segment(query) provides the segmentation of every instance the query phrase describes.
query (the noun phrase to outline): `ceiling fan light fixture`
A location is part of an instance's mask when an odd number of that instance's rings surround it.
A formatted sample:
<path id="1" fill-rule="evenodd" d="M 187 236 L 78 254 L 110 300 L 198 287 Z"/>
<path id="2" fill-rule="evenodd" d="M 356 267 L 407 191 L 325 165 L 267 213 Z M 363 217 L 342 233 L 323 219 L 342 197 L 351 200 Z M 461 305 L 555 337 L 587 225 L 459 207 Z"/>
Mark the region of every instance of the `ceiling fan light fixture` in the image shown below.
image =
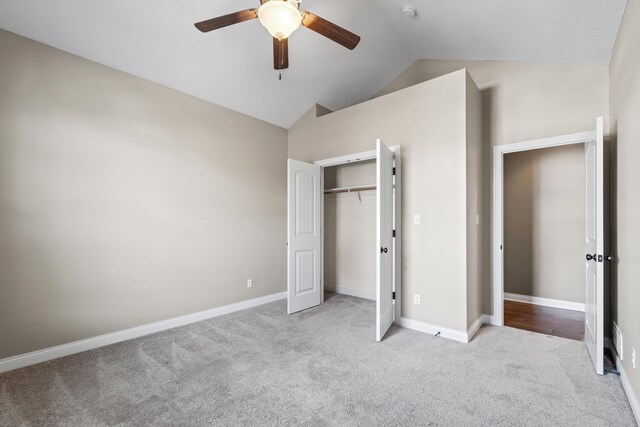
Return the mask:
<path id="1" fill-rule="evenodd" d="M 279 40 L 287 39 L 300 25 L 302 20 L 302 16 L 298 8 L 292 4 L 290 0 L 269 0 L 262 4 L 258 10 L 258 17 L 262 25 L 268 30 L 271 35 Z"/>

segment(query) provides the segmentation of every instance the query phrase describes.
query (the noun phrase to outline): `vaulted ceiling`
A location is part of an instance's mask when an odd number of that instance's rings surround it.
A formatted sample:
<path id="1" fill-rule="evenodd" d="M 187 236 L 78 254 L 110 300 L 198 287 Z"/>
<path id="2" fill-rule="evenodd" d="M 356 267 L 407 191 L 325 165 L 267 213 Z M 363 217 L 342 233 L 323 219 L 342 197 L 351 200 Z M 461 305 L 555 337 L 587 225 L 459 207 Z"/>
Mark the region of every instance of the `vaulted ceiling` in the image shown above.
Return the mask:
<path id="1" fill-rule="evenodd" d="M 271 35 L 255 20 L 205 34 L 194 29 L 193 22 L 260 5 L 258 0 L 0 0 L 0 27 L 80 56 L 286 128 L 290 126 L 316 102 L 335 110 L 369 99 L 396 76 L 415 61 L 423 58 L 522 61 L 591 64 L 608 64 L 627 0 L 303 0 L 301 9 L 310 11 L 360 35 L 363 40 L 354 51 L 350 51 L 313 32 L 300 28 L 289 40 L 289 67 L 279 81 L 273 66 Z M 408 19 L 400 12 L 403 5 L 413 5 L 418 12 L 416 18 Z"/>

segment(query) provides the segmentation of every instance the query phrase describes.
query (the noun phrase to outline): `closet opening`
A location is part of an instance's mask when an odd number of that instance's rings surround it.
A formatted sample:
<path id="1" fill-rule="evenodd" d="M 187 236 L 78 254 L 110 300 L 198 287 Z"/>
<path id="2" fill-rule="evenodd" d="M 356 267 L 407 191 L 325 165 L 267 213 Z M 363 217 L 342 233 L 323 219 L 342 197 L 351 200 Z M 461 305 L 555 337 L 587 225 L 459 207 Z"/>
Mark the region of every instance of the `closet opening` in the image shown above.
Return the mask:
<path id="1" fill-rule="evenodd" d="M 324 168 L 324 245 L 323 249 L 324 261 L 324 275 L 325 293 L 335 293 L 348 295 L 376 301 L 376 254 L 374 249 L 376 245 L 376 160 L 368 160 L 360 162 L 338 165 Z"/>
<path id="2" fill-rule="evenodd" d="M 314 164 L 288 159 L 287 313 L 292 314 L 317 306 L 325 301 L 325 290 L 375 300 L 375 339 L 380 342 L 392 324 L 400 322 L 401 280 L 401 155 L 399 146 L 388 147 L 380 140 L 376 140 L 375 150 L 316 161 Z"/>

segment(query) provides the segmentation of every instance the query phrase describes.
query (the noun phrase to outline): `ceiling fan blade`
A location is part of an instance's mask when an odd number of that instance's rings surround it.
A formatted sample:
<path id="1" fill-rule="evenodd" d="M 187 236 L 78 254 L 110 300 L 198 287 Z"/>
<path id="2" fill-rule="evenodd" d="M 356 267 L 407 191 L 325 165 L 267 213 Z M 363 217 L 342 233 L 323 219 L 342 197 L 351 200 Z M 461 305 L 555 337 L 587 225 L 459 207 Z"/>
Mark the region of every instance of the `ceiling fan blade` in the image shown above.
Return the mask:
<path id="1" fill-rule="evenodd" d="M 359 36 L 335 24 L 309 12 L 303 12 L 302 17 L 302 25 L 309 29 L 318 33 L 347 48 L 353 50 L 358 44 L 360 40 Z"/>
<path id="2" fill-rule="evenodd" d="M 222 16 L 199 22 L 194 24 L 196 28 L 202 32 L 207 32 L 249 20 L 257 18 L 257 9 L 248 9 L 246 10 L 240 11 Z"/>
<path id="3" fill-rule="evenodd" d="M 280 40 L 274 37 L 273 40 L 274 64 L 274 70 L 280 70 L 288 68 L 288 38 Z"/>

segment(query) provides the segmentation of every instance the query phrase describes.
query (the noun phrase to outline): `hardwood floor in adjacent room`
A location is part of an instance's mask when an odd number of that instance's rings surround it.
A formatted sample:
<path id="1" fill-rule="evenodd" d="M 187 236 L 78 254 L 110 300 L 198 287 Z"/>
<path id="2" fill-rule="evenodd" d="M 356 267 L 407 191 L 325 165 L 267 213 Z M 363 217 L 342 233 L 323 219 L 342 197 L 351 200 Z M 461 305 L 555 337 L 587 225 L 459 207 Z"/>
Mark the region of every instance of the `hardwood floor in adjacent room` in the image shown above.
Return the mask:
<path id="1" fill-rule="evenodd" d="M 505 300 L 504 305 L 505 326 L 508 326 L 520 329 L 581 341 L 584 339 L 584 312 L 569 310 Z"/>

